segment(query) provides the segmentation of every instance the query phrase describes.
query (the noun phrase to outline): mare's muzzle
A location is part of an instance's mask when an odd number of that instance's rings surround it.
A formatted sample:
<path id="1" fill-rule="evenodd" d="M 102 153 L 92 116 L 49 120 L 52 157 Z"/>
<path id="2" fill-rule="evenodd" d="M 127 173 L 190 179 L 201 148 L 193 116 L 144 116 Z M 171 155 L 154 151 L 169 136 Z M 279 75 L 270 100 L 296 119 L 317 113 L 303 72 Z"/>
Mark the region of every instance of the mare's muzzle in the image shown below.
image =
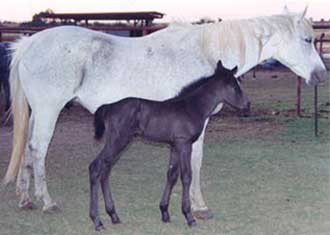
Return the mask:
<path id="1" fill-rule="evenodd" d="M 329 71 L 328 71 L 325 69 L 317 69 L 312 72 L 310 80 L 308 82 L 309 85 L 316 85 L 321 82 L 323 82 L 327 79 L 329 79 Z"/>

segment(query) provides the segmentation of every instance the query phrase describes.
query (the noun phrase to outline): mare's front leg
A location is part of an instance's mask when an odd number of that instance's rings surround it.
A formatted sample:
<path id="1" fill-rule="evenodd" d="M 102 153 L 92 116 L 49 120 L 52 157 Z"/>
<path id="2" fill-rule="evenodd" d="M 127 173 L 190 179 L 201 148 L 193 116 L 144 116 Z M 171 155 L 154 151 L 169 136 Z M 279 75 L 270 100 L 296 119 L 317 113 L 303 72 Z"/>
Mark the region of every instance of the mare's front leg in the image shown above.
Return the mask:
<path id="1" fill-rule="evenodd" d="M 195 226 L 196 222 L 193 216 L 191 211 L 191 207 L 189 191 L 191 183 L 192 178 L 191 163 L 191 159 L 192 145 L 189 143 L 183 143 L 178 146 L 179 156 L 179 161 L 181 177 L 182 185 L 182 212 L 184 215 L 189 226 Z"/>
<path id="2" fill-rule="evenodd" d="M 163 192 L 162 198 L 160 204 L 160 208 L 162 217 L 162 221 L 166 223 L 166 222 L 170 222 L 170 216 L 168 212 L 168 209 L 170 198 L 171 193 L 173 188 L 177 181 L 179 174 L 179 158 L 178 151 L 173 147 L 172 146 L 169 164 L 167 174 L 167 179 L 165 188 Z"/>
<path id="3" fill-rule="evenodd" d="M 191 200 L 193 213 L 196 218 L 201 219 L 209 219 L 213 217 L 212 213 L 208 207 L 207 207 L 202 195 L 200 183 L 200 170 L 202 165 L 203 151 L 203 147 L 205 131 L 206 127 L 208 123 L 208 119 L 204 122 L 204 127 L 202 132 L 198 139 L 198 140 L 193 143 L 192 152 L 191 162 L 192 172 L 192 181 L 190 189 L 190 198 Z"/>

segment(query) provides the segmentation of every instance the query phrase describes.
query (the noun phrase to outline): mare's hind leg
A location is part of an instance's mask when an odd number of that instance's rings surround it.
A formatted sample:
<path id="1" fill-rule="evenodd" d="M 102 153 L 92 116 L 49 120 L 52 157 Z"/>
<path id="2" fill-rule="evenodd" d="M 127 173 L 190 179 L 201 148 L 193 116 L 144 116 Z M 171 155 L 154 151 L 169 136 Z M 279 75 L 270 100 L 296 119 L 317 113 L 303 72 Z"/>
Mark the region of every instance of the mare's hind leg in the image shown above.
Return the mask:
<path id="1" fill-rule="evenodd" d="M 176 148 L 172 147 L 171 150 L 169 165 L 167 173 L 167 179 L 165 188 L 163 192 L 162 198 L 159 206 L 161 211 L 162 219 L 163 222 L 170 222 L 170 216 L 168 210 L 169 203 L 172 190 L 177 181 L 179 174 L 179 159 L 178 152 L 174 149 Z"/>
<path id="2" fill-rule="evenodd" d="M 26 144 L 25 150 L 24 157 L 21 163 L 17 178 L 16 191 L 18 195 L 20 195 L 21 198 L 19 203 L 19 207 L 22 209 L 35 209 L 36 207 L 33 203 L 30 197 L 29 193 L 30 179 L 32 174 L 33 166 L 33 160 L 31 155 L 30 150 Z M 34 121 L 33 119 L 33 115 L 31 115 L 29 122 L 29 128 L 28 133 L 30 134 L 32 131 Z M 29 135 L 28 138 L 29 140 Z"/>
<path id="3" fill-rule="evenodd" d="M 64 105 L 49 104 L 45 104 L 41 109 L 32 109 L 32 113 L 34 120 L 32 131 L 29 139 L 27 143 L 28 152 L 33 160 L 33 164 L 35 189 L 35 195 L 38 199 L 42 199 L 44 204 L 43 209 L 44 212 L 53 212 L 59 209 L 56 204 L 51 198 L 48 192 L 47 187 L 46 181 L 45 160 L 50 141 L 53 135 L 57 119 L 61 109 Z"/>
<path id="4" fill-rule="evenodd" d="M 191 210 L 191 206 L 189 192 L 191 182 L 192 178 L 191 163 L 191 159 L 192 145 L 187 143 L 183 143 L 177 146 L 179 153 L 179 158 L 180 172 L 182 184 L 182 212 L 184 215 L 189 226 L 194 226 L 196 225 L 196 221 L 193 217 Z"/>

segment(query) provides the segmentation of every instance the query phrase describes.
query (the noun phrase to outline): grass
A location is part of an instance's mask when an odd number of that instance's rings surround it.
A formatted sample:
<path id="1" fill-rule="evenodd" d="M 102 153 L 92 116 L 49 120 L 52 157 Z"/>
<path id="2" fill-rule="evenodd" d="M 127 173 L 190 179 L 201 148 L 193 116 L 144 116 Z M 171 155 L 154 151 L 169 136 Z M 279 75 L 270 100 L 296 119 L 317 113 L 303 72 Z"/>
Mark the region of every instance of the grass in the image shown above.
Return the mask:
<path id="1" fill-rule="evenodd" d="M 248 80 L 244 85 L 252 98 L 255 110 L 264 109 L 280 109 L 280 115 L 264 115 L 238 120 L 236 124 L 230 117 L 214 119 L 210 127 L 221 127 L 218 132 L 212 133 L 212 139 L 206 140 L 202 172 L 202 187 L 207 204 L 214 214 L 214 219 L 207 221 L 198 221 L 198 226 L 192 229 L 187 227 L 181 212 L 181 187 L 179 182 L 176 186 L 172 196 L 170 209 L 172 222 L 166 225 L 161 222 L 158 206 L 164 183 L 169 151 L 167 146 L 150 144 L 138 139 L 126 150 L 118 164 L 114 167 L 111 179 L 111 185 L 118 212 L 124 224 L 113 226 L 104 211 L 101 197 L 100 202 L 101 215 L 107 229 L 103 232 L 96 233 L 88 216 L 89 191 L 87 169 L 89 162 L 95 157 L 101 146 L 92 140 L 91 119 L 73 120 L 62 120 L 57 129 L 47 162 L 48 185 L 50 193 L 63 209 L 61 213 L 53 215 L 46 215 L 41 212 L 42 203 L 38 202 L 39 209 L 34 211 L 20 211 L 17 206 L 14 185 L 0 191 L 0 235 L 82 235 L 86 234 L 137 235 L 157 234 L 162 235 L 208 234 L 217 235 L 298 235 L 302 234 L 323 235 L 329 234 L 330 228 L 330 142 L 330 120 L 324 117 L 320 119 L 320 135 L 317 139 L 313 135 L 312 118 L 298 118 L 282 115 L 295 106 L 291 102 L 294 98 L 294 82 L 278 80 Z M 328 100 L 329 82 L 326 86 L 320 87 L 320 105 L 325 105 Z M 306 114 L 311 113 L 309 88 L 304 88 L 304 105 Z M 10 128 L 1 128 L 0 143 L 8 143 Z M 7 156 L 10 150 L 8 146 L 0 145 L 0 156 Z M 266 135 L 262 130 L 271 122 L 273 128 Z M 249 133 L 247 129 L 258 125 L 260 132 Z M 6 164 L 0 164 L 0 177 L 3 176 Z M 257 86 L 260 92 L 256 94 Z M 277 92 L 276 98 L 273 91 Z"/>

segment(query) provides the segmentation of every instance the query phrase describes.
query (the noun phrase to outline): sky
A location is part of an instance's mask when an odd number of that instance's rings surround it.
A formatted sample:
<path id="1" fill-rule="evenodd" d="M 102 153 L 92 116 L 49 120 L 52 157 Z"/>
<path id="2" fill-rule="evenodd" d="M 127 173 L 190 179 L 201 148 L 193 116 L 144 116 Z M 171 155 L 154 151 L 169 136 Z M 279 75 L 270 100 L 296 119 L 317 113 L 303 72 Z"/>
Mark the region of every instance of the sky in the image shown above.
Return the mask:
<path id="1" fill-rule="evenodd" d="M 221 18 L 224 19 L 247 18 L 265 15 L 269 15 L 281 13 L 284 6 L 287 5 L 289 9 L 294 12 L 300 12 L 308 5 L 307 17 L 318 20 L 322 18 L 327 20 L 330 19 L 330 0 L 229 0 L 166 0 L 162 1 L 158 0 L 87 0 L 4 0 L 0 0 L 0 21 L 8 20 L 11 21 L 26 21 L 31 20 L 33 14 L 50 9 L 57 13 L 80 12 L 109 12 L 132 11 L 158 11 L 166 14 L 163 21 L 191 21 L 206 17 L 213 19 Z"/>

